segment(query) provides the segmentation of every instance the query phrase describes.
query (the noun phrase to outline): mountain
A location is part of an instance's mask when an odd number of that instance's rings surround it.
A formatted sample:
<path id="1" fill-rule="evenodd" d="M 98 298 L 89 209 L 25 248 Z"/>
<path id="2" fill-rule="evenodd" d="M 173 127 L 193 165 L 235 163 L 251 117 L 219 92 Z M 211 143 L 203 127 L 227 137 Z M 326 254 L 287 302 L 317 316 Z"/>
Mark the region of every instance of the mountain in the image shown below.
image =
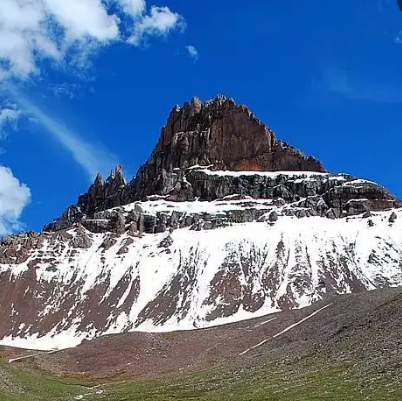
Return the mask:
<path id="1" fill-rule="evenodd" d="M 150 157 L 130 182 L 125 180 L 121 166 L 117 166 L 105 181 L 99 174 L 90 189 L 40 233 L 30 232 L 7 237 L 0 243 L 0 336 L 2 344 L 38 348 L 66 347 L 106 334 L 134 331 L 166 331 L 207 327 L 264 315 L 275 311 L 301 308 L 334 295 L 400 285 L 402 281 L 402 221 L 401 202 L 380 185 L 345 174 L 332 174 L 325 169 L 321 162 L 281 141 L 244 106 L 239 106 L 230 98 L 219 96 L 204 103 L 195 98 L 181 107 L 174 107 Z"/>

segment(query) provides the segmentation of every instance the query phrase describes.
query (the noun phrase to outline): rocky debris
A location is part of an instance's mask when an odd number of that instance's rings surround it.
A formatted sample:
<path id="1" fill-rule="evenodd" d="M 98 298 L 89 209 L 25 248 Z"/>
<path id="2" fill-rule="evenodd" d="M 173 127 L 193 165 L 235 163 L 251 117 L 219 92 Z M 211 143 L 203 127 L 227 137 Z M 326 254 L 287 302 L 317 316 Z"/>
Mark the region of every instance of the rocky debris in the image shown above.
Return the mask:
<path id="1" fill-rule="evenodd" d="M 306 218 L 304 217 L 309 216 L 309 212 L 304 209 L 298 209 L 300 210 L 296 210 L 295 215 L 298 218 Z"/>
<path id="2" fill-rule="evenodd" d="M 396 213 L 394 212 L 392 212 L 389 218 L 389 222 L 392 223 L 396 221 L 397 217 Z"/>
<path id="3" fill-rule="evenodd" d="M 121 255 L 125 254 L 129 252 L 129 246 L 134 243 L 134 240 L 132 238 L 128 238 L 124 240 L 122 246 L 117 253 L 117 255 Z"/>
<path id="4" fill-rule="evenodd" d="M 104 240 L 101 245 L 101 246 L 104 250 L 108 250 L 109 249 L 117 243 L 116 236 L 113 234 L 109 234 L 105 236 Z"/>
<path id="5" fill-rule="evenodd" d="M 329 209 L 326 213 L 326 217 L 330 219 L 335 219 L 339 217 L 339 211 L 338 209 L 334 209 L 333 208 Z"/>
<path id="6" fill-rule="evenodd" d="M 163 239 L 158 245 L 159 248 L 167 248 L 173 245 L 174 239 L 169 235 Z"/>
<path id="7" fill-rule="evenodd" d="M 157 222 L 153 230 L 154 233 L 162 233 L 166 231 L 168 227 L 168 215 L 164 213 L 158 213 L 157 218 Z"/>
<path id="8" fill-rule="evenodd" d="M 115 218 L 114 227 L 115 225 L 115 230 L 116 234 L 120 235 L 124 233 L 125 233 L 125 218 L 122 213 L 118 212 Z"/>
<path id="9" fill-rule="evenodd" d="M 250 222 L 259 220 L 269 209 L 250 209 L 252 208 L 244 210 L 234 210 L 226 212 L 222 214 L 198 213 L 191 214 L 187 213 L 180 213 L 175 211 L 170 213 L 159 213 L 155 216 L 151 215 L 144 215 L 144 229 L 145 233 L 158 233 L 181 228 L 190 227 L 190 229 L 198 231 L 203 230 L 209 230 L 227 226 L 233 224 Z"/>
<path id="10" fill-rule="evenodd" d="M 130 235 L 137 237 L 141 237 L 143 233 L 144 229 L 144 217 L 142 209 L 140 204 L 137 202 L 134 206 L 134 209 L 130 212 L 126 218 L 126 223 L 128 223 L 129 227 L 128 231 Z"/>
<path id="11" fill-rule="evenodd" d="M 199 231 L 203 230 L 204 228 L 205 223 L 203 219 L 200 219 L 190 227 L 190 230 Z"/>
<path id="12" fill-rule="evenodd" d="M 278 219 L 278 214 L 274 211 L 273 211 L 269 214 L 268 219 L 271 223 L 272 221 L 272 223 L 277 221 Z"/>
<path id="13" fill-rule="evenodd" d="M 140 236 L 140 234 L 138 230 L 137 224 L 134 222 L 132 222 L 129 226 L 128 231 L 127 231 L 129 235 L 134 236 L 132 237 Z"/>
<path id="14" fill-rule="evenodd" d="M 119 235 L 128 232 L 134 236 L 140 236 L 143 231 L 144 226 L 143 221 L 144 217 L 140 209 L 139 211 L 137 204 L 135 209 L 127 215 L 122 213 L 121 209 L 109 210 L 95 213 L 94 218 L 83 217 L 79 222 L 84 228 L 93 233 L 103 233 L 112 232 Z"/>
<path id="15" fill-rule="evenodd" d="M 351 215 L 363 213 L 370 211 L 377 211 L 384 210 L 401 206 L 401 202 L 394 197 L 384 188 L 374 183 L 363 180 L 354 179 L 347 182 L 343 185 L 333 187 L 326 192 L 323 197 L 326 203 L 332 207 L 341 211 L 345 211 L 347 215 Z"/>
<path id="16" fill-rule="evenodd" d="M 91 247 L 92 243 L 92 241 L 90 237 L 85 229 L 82 225 L 77 225 L 78 229 L 75 231 L 75 235 L 73 237 L 69 242 L 69 246 L 73 248 L 79 248 L 86 249 Z"/>

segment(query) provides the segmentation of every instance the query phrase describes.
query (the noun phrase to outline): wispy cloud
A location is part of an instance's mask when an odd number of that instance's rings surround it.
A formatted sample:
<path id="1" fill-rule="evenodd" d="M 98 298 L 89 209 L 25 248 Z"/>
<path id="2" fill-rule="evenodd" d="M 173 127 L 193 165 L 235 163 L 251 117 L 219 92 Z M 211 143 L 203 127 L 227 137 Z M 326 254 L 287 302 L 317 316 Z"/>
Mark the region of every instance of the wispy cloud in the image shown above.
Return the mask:
<path id="1" fill-rule="evenodd" d="M 49 88 L 53 93 L 55 97 L 65 97 L 69 99 L 72 99 L 76 97 L 77 93 L 79 93 L 82 88 L 81 84 L 80 83 L 72 84 L 63 83 L 61 84 L 53 85 Z"/>
<path id="2" fill-rule="evenodd" d="M 42 125 L 51 136 L 71 154 L 74 159 L 87 173 L 89 180 L 93 180 L 98 172 L 105 174 L 117 163 L 116 157 L 105 149 L 87 142 L 62 123 L 58 121 L 43 110 L 34 104 L 28 99 L 19 93 L 16 98 L 18 103 L 27 115 L 34 118 L 38 123 Z"/>
<path id="3" fill-rule="evenodd" d="M 0 139 L 4 139 L 6 135 L 6 131 L 4 130 L 10 126 L 16 127 L 15 126 L 15 124 L 20 115 L 20 111 L 14 108 L 4 107 L 6 108 L 0 109 Z"/>
<path id="4" fill-rule="evenodd" d="M 402 88 L 383 82 L 365 80 L 358 76 L 352 75 L 346 71 L 334 68 L 328 68 L 323 71 L 320 85 L 330 92 L 344 97 L 351 100 L 369 101 L 372 102 L 393 104 L 402 102 Z"/>
<path id="5" fill-rule="evenodd" d="M 199 56 L 198 50 L 192 45 L 188 45 L 185 47 L 188 53 L 188 55 L 196 61 L 198 60 Z"/>

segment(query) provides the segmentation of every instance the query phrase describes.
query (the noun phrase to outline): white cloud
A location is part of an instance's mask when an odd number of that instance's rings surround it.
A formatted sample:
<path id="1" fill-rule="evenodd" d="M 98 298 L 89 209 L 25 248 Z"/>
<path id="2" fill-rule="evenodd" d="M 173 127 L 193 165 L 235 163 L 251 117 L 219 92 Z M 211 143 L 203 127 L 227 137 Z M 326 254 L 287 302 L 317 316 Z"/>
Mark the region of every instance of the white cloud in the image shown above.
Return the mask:
<path id="1" fill-rule="evenodd" d="M 145 0 L 0 0 L 0 80 L 9 79 L 25 79 L 32 75 L 40 73 L 40 60 L 47 59 L 59 64 L 71 63 L 77 65 L 81 68 L 89 58 L 98 48 L 117 41 L 127 41 L 138 46 L 149 36 L 164 36 L 174 29 L 183 26 L 183 18 L 178 14 L 173 12 L 167 7 L 159 7 L 153 6 L 148 10 Z M 119 7 L 112 8 L 116 3 Z"/>
<path id="2" fill-rule="evenodd" d="M 18 118 L 20 114 L 20 112 L 21 111 L 10 108 L 4 108 L 0 110 L 0 139 L 4 139 L 6 135 L 5 131 L 4 131 L 7 126 L 12 125 L 15 123 Z"/>
<path id="3" fill-rule="evenodd" d="M 182 29 L 185 27 L 185 22 L 179 14 L 173 12 L 167 7 L 162 7 L 152 6 L 149 15 L 145 15 L 138 21 L 134 24 L 134 32 L 128 40 L 128 42 L 137 46 L 142 44 L 149 36 L 166 36 L 169 32 L 178 27 Z"/>
<path id="4" fill-rule="evenodd" d="M 141 15 L 145 12 L 146 8 L 146 4 L 145 0 L 116 0 L 118 4 L 122 7 L 123 11 L 133 17 L 136 17 Z"/>
<path id="5" fill-rule="evenodd" d="M 9 234 L 14 231 L 20 230 L 23 227 L 19 220 L 23 210 L 29 203 L 31 198 L 31 193 L 29 188 L 24 184 L 23 184 L 15 177 L 10 169 L 0 165 L 0 237 Z"/>
<path id="6" fill-rule="evenodd" d="M 109 15 L 101 0 L 44 0 L 48 11 L 65 31 L 65 39 L 68 44 L 76 41 L 93 39 L 102 42 L 117 39 L 119 35 L 118 18 L 116 15 Z"/>
<path id="7" fill-rule="evenodd" d="M 98 172 L 105 174 L 109 171 L 111 167 L 117 164 L 117 160 L 108 151 L 93 145 L 85 141 L 72 131 L 25 98 L 18 95 L 18 103 L 23 107 L 26 112 L 45 128 L 47 132 L 69 152 L 70 152 L 76 162 L 82 166 L 88 175 L 88 179 L 92 181 Z"/>
<path id="8" fill-rule="evenodd" d="M 194 59 L 195 61 L 198 60 L 199 56 L 198 50 L 192 45 L 188 45 L 185 47 L 190 57 Z"/>

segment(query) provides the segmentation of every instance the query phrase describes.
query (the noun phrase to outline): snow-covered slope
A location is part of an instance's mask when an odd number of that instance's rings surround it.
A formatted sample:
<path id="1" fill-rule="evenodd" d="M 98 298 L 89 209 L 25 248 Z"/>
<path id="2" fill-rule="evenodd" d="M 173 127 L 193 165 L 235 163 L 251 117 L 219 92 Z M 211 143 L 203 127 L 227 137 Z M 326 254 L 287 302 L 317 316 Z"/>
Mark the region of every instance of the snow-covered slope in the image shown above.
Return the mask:
<path id="1" fill-rule="evenodd" d="M 256 222 L 237 224 L 212 230 L 197 231 L 186 228 L 134 238 L 127 233 L 114 237 L 111 244 L 109 234 L 93 234 L 80 227 L 72 228 L 62 234 L 49 234 L 23 264 L 0 265 L 1 343 L 32 348 L 48 348 L 70 346 L 102 334 L 133 330 L 148 331 L 163 331 L 200 328 L 262 315 L 276 310 L 306 306 L 330 293 L 346 293 L 390 285 L 394 286 L 402 284 L 402 212 L 398 210 L 377 213 L 368 219 L 361 216 L 332 220 L 320 217 L 299 218 L 282 216 L 276 223 Z M 158 203 L 146 202 L 141 205 L 144 210 L 157 207 Z M 83 237 L 90 241 L 84 247 L 77 247 Z"/>

